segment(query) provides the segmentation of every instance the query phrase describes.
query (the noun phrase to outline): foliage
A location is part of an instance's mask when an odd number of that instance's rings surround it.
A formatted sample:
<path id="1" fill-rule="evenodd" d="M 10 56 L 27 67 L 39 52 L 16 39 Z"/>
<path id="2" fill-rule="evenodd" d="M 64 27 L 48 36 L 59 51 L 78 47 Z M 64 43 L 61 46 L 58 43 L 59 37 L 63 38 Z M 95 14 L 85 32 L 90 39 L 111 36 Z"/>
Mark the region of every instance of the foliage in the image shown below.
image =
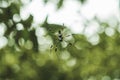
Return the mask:
<path id="1" fill-rule="evenodd" d="M 38 26 L 42 26 L 39 28 L 45 28 L 43 29 L 47 32 L 42 36 L 46 39 L 48 36 L 50 37 L 48 41 L 52 41 L 54 43 L 50 44 L 56 47 L 51 48 L 48 44 L 46 49 L 42 52 L 43 45 L 39 45 L 39 40 L 37 35 L 36 34 L 36 28 L 32 26 L 33 21 L 33 17 L 31 14 L 26 20 L 22 20 L 20 17 L 20 9 L 23 5 L 21 1 L 12 2 L 6 1 L 10 4 L 6 7 L 0 7 L 0 23 L 5 25 L 6 30 L 3 36 L 8 40 L 8 42 L 6 46 L 0 49 L 0 80 L 88 80 L 86 79 L 93 80 L 105 80 L 116 79 L 120 78 L 120 63 L 119 65 L 120 59 L 120 41 L 119 43 L 120 38 L 119 31 L 120 27 L 119 22 L 115 21 L 119 24 L 113 26 L 112 29 L 114 30 L 114 34 L 110 36 L 106 34 L 106 29 L 111 28 L 110 23 L 98 20 L 97 18 L 96 22 L 98 22 L 100 26 L 100 30 L 95 34 L 99 35 L 99 41 L 100 42 L 95 45 L 94 45 L 87 39 L 86 35 L 82 34 L 73 34 L 67 27 L 62 24 L 63 25 L 54 24 L 50 24 L 47 20 L 48 16 L 47 16 L 45 21 Z M 64 41 L 63 45 L 59 40 L 57 35 L 56 37 L 56 33 L 60 30 L 62 30 L 65 38 L 69 37 L 71 38 L 62 41 Z M 57 8 L 59 9 L 63 4 L 64 0 L 59 0 L 57 4 Z M 20 20 L 13 20 L 15 15 L 19 16 Z M 19 30 L 17 27 L 18 24 L 23 26 L 23 29 Z M 48 0 L 44 0 L 47 4 Z M 53 48 L 57 48 L 57 52 L 55 49 Z M 84 2 L 84 0 L 80 1 Z M 66 33 L 63 32 L 68 32 Z M 71 35 L 69 36 L 66 35 Z M 40 41 L 43 42 L 45 41 Z"/>
<path id="2" fill-rule="evenodd" d="M 56 9 L 59 9 L 63 7 L 64 6 L 64 2 L 67 0 L 43 0 L 46 5 L 48 2 L 51 2 L 56 4 Z M 85 0 L 75 0 L 83 4 L 87 1 Z"/>

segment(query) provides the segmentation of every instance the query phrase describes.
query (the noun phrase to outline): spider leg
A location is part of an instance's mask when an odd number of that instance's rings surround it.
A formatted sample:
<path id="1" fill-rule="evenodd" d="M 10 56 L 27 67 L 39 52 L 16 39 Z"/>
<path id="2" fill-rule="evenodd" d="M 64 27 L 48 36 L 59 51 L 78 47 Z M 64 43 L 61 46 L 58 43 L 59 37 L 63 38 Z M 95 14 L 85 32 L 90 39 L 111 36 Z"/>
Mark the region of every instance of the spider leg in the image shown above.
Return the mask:
<path id="1" fill-rule="evenodd" d="M 59 61 L 60 59 L 60 55 L 57 47 L 56 45 L 55 50 L 56 56 Z"/>
<path id="2" fill-rule="evenodd" d="M 70 46 L 74 44 L 64 39 L 65 42 L 69 44 L 67 45 L 71 45 Z M 65 35 L 64 38 L 67 37 L 71 36 L 70 33 L 69 35 Z"/>
<path id="3" fill-rule="evenodd" d="M 56 45 L 55 50 L 56 53 L 58 50 Z"/>
<path id="4" fill-rule="evenodd" d="M 72 35 L 67 35 L 64 37 L 68 37 Z"/>
<path id="5" fill-rule="evenodd" d="M 50 48 L 50 53 L 51 55 L 51 50 L 53 47 L 53 45 L 51 45 Z"/>
<path id="6" fill-rule="evenodd" d="M 50 52 L 51 54 L 51 49 L 54 49 L 55 54 L 58 60 L 59 58 L 58 49 L 56 45 L 51 45 L 50 48 Z"/>
<path id="7" fill-rule="evenodd" d="M 51 45 L 50 48 L 50 55 L 51 53 L 51 49 L 55 46 Z"/>
<path id="8" fill-rule="evenodd" d="M 50 55 L 52 52 L 52 48 L 55 53 L 59 50 L 58 49 L 56 45 L 51 45 L 50 48 Z"/>

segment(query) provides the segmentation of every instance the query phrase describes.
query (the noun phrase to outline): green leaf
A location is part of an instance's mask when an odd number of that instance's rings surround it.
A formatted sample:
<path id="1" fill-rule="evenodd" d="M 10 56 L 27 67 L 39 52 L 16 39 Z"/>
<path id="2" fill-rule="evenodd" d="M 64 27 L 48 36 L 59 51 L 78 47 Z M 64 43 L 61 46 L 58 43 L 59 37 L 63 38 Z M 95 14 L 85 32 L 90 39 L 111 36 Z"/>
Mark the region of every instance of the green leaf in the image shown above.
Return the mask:
<path id="1" fill-rule="evenodd" d="M 58 4 L 57 5 L 57 9 L 60 9 L 63 5 L 64 0 L 59 0 Z"/>
<path id="2" fill-rule="evenodd" d="M 44 22 L 41 26 L 41 27 L 45 28 L 47 33 L 49 34 L 47 35 L 53 36 L 54 34 L 55 33 L 59 31 L 60 30 L 62 30 L 66 28 L 64 25 L 65 24 L 60 25 L 56 24 L 52 24 L 48 23 L 48 16 L 47 16 Z"/>

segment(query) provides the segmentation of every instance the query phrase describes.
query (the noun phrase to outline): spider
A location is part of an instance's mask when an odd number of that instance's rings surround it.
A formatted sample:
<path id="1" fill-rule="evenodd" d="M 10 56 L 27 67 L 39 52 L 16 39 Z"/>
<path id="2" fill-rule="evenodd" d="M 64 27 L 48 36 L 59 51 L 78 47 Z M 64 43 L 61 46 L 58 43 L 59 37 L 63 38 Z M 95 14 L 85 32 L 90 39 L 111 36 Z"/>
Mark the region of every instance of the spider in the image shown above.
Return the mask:
<path id="1" fill-rule="evenodd" d="M 72 43 L 70 43 L 66 40 L 64 39 L 67 37 L 72 36 L 70 35 L 65 35 L 63 34 L 63 30 L 58 30 L 57 34 L 56 32 L 56 37 L 54 41 L 54 44 L 50 46 L 50 50 L 51 49 L 53 48 L 55 52 L 57 52 L 59 48 L 60 49 L 63 47 L 62 42 L 64 42 L 70 45 L 72 45 Z"/>
<path id="2" fill-rule="evenodd" d="M 58 41 L 61 42 L 63 41 L 63 37 L 64 38 L 62 33 L 60 29 L 58 32 Z"/>

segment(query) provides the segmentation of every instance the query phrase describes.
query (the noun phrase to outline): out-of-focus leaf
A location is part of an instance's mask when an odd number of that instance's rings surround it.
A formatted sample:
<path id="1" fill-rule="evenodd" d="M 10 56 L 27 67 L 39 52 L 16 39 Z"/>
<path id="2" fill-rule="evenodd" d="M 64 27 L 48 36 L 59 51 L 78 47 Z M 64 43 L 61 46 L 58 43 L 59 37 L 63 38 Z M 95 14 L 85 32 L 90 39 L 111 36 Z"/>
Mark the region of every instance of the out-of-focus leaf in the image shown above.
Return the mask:
<path id="1" fill-rule="evenodd" d="M 15 37 L 14 35 L 15 41 L 20 47 L 19 42 L 19 41 L 22 37 L 25 41 L 26 42 L 27 40 L 31 40 L 33 44 L 33 50 L 37 52 L 38 52 L 38 45 L 37 36 L 35 34 L 35 30 L 33 30 L 29 31 L 25 29 L 26 30 L 17 31 Z"/>
<path id="2" fill-rule="evenodd" d="M 43 0 L 45 4 L 50 0 Z"/>
<path id="3" fill-rule="evenodd" d="M 86 2 L 86 0 L 79 0 L 82 4 Z"/>
<path id="4" fill-rule="evenodd" d="M 10 25 L 9 26 L 9 22 L 5 22 L 5 23 L 7 27 L 7 31 L 6 29 L 5 36 L 7 37 L 11 34 L 9 33 L 16 31 L 16 23 L 12 20 L 11 19 L 12 24 Z"/>
<path id="5" fill-rule="evenodd" d="M 89 43 L 84 35 L 76 34 L 72 34 L 73 38 L 74 38 L 75 42 L 74 44 L 80 48 L 83 49 L 90 48 L 91 46 L 91 44 Z"/>
<path id="6" fill-rule="evenodd" d="M 41 27 L 45 28 L 49 36 L 50 34 L 51 36 L 55 34 L 53 33 L 59 32 L 57 31 L 62 30 L 66 27 L 63 25 L 53 24 L 49 24 L 47 20 L 48 20 L 48 16 L 47 16 L 44 22 L 41 26 Z"/>
<path id="7" fill-rule="evenodd" d="M 103 33 L 99 35 L 100 37 L 100 41 L 98 45 L 99 45 L 101 49 L 105 50 L 107 47 L 107 38 L 108 38 L 106 34 L 104 33 Z"/>
<path id="8" fill-rule="evenodd" d="M 75 42 L 80 41 L 85 41 L 86 39 L 87 38 L 83 35 L 77 34 L 72 34 L 72 35 L 75 40 Z"/>
<path id="9" fill-rule="evenodd" d="M 60 9 L 63 5 L 64 0 L 59 0 L 58 4 L 57 5 L 57 9 Z"/>
<path id="10" fill-rule="evenodd" d="M 105 22 L 102 22 L 100 25 L 106 28 L 107 27 L 109 27 L 109 24 Z"/>
<path id="11" fill-rule="evenodd" d="M 58 71 L 58 67 L 56 67 L 56 64 L 50 61 L 48 61 L 45 65 L 45 66 L 41 67 L 41 69 L 38 74 L 41 75 L 42 80 L 49 80 L 51 78 L 52 79 L 52 77 L 58 76 L 57 70 Z M 43 76 L 46 75 L 47 77 Z M 53 76 L 51 77 L 51 76 Z"/>
<path id="12" fill-rule="evenodd" d="M 72 57 L 78 58 L 82 57 L 81 53 L 83 52 L 81 52 L 82 50 L 76 48 L 74 44 L 72 45 L 67 46 L 67 49 L 70 53 Z"/>
<path id="13" fill-rule="evenodd" d="M 35 34 L 35 30 L 31 30 L 29 34 L 30 36 L 30 40 L 32 41 L 33 45 L 33 50 L 37 52 L 38 52 L 38 43 L 37 36 Z"/>
<path id="14" fill-rule="evenodd" d="M 29 39 L 29 32 L 26 30 L 22 30 L 20 31 L 16 31 L 16 33 L 14 37 L 15 38 L 15 42 L 19 45 L 19 39 L 22 38 L 26 41 Z"/>
<path id="15" fill-rule="evenodd" d="M 33 16 L 31 14 L 28 19 L 24 21 L 23 19 L 21 22 L 24 26 L 27 30 L 28 29 L 30 28 L 33 21 Z"/>
<path id="16" fill-rule="evenodd" d="M 19 14 L 20 8 L 19 6 L 15 4 L 12 4 L 6 8 L 0 8 L 3 10 L 3 14 L 0 14 L 0 23 L 2 21 L 6 22 L 8 19 L 12 19 L 14 14 L 17 14 L 15 13 Z"/>

